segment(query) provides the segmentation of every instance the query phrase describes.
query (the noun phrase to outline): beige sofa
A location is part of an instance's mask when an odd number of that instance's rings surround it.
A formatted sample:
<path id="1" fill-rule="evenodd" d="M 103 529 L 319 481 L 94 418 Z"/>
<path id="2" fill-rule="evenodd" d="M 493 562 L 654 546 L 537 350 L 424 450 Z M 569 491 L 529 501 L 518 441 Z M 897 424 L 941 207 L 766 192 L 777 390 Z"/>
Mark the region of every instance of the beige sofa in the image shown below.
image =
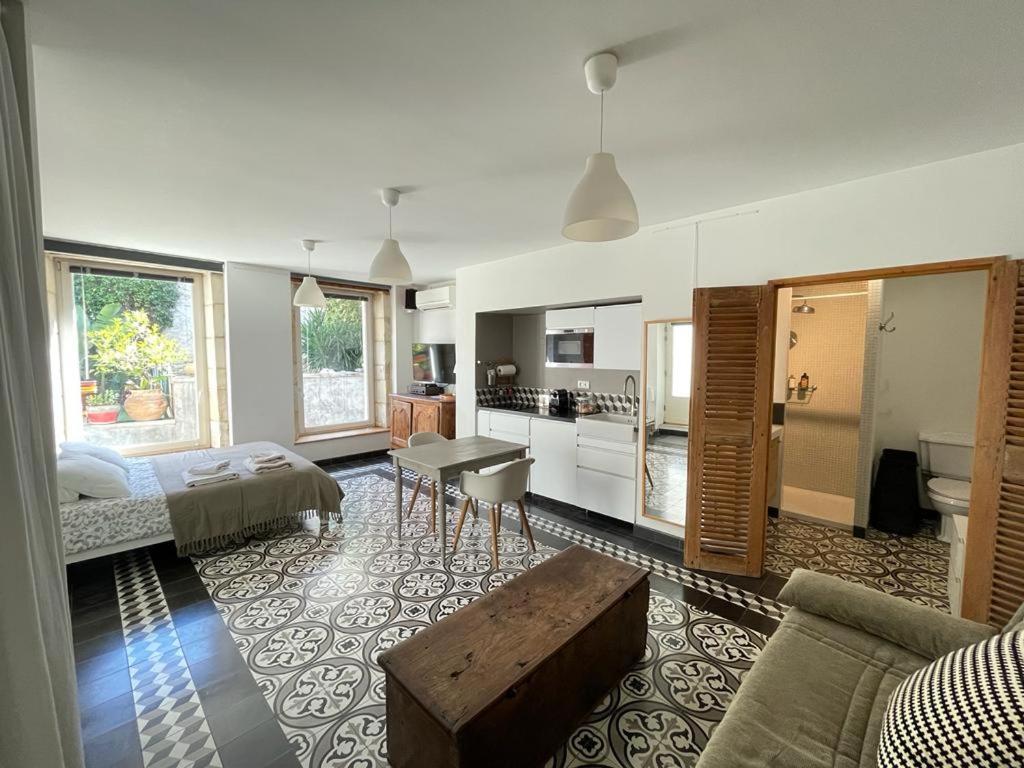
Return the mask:
<path id="1" fill-rule="evenodd" d="M 949 652 L 991 637 L 997 632 L 989 626 L 954 617 L 869 588 L 805 570 L 797 570 L 778 598 L 792 607 L 742 683 L 722 722 L 715 730 L 697 764 L 698 768 L 733 768 L 769 766 L 787 768 L 874 768 L 885 709 L 892 691 L 913 672 Z M 1007 628 L 1024 626 L 1024 606 Z"/>

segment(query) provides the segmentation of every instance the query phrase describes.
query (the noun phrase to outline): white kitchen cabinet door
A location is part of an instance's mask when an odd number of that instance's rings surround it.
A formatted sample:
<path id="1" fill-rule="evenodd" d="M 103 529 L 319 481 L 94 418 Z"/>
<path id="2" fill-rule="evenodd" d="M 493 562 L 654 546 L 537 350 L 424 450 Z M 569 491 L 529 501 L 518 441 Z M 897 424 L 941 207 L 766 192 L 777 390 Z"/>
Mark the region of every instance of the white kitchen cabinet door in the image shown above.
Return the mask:
<path id="1" fill-rule="evenodd" d="M 631 523 L 635 523 L 635 484 L 634 480 L 582 467 L 577 467 L 577 505 L 588 510 Z"/>
<path id="2" fill-rule="evenodd" d="M 580 307 L 547 311 L 545 321 L 547 329 L 568 329 L 593 328 L 595 323 L 595 307 Z"/>
<path id="3" fill-rule="evenodd" d="M 520 436 L 525 439 L 519 440 L 519 442 L 528 442 L 530 431 L 530 417 L 526 416 L 511 414 L 490 412 L 490 428 L 491 432 L 498 432 Z"/>
<path id="4" fill-rule="evenodd" d="M 576 426 L 574 422 L 560 422 L 534 417 L 531 421 L 530 452 L 536 463 L 531 467 L 531 492 L 571 504 L 576 504 Z"/>
<path id="5" fill-rule="evenodd" d="M 641 363 L 641 339 L 643 331 L 641 304 L 631 304 L 596 307 L 594 311 L 594 369 L 639 370 Z"/>
<path id="6" fill-rule="evenodd" d="M 490 412 L 482 410 L 477 411 L 477 429 L 476 434 L 479 436 L 489 436 L 490 430 Z"/>

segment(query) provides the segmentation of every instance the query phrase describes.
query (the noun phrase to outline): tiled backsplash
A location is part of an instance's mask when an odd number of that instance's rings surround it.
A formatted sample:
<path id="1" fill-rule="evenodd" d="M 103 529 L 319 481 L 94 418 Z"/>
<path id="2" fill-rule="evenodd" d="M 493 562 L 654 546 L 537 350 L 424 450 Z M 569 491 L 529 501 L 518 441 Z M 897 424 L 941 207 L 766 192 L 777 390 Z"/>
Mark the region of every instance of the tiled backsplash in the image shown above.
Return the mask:
<path id="1" fill-rule="evenodd" d="M 499 407 L 513 404 L 517 405 L 542 408 L 548 405 L 550 395 L 555 390 L 549 389 L 513 386 L 515 387 L 493 387 L 477 388 L 476 393 L 477 405 L 483 407 Z M 589 394 L 602 411 L 616 413 L 628 413 L 630 410 L 627 397 L 621 394 L 592 392 L 584 390 L 569 390 L 571 407 L 575 411 L 575 398 L 581 394 Z"/>

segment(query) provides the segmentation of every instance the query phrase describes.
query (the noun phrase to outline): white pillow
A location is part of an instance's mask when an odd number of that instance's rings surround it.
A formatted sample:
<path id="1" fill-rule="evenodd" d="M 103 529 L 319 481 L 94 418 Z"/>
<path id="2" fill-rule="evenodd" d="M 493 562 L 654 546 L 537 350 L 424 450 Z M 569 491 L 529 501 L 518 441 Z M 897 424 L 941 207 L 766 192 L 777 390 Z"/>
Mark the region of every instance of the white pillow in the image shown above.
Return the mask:
<path id="1" fill-rule="evenodd" d="M 127 480 L 127 473 L 119 467 L 91 456 L 83 455 L 63 456 L 57 460 L 57 478 L 60 498 L 68 497 L 72 494 L 100 498 L 116 498 L 131 496 Z"/>
<path id="2" fill-rule="evenodd" d="M 69 457 L 85 455 L 99 459 L 119 467 L 128 472 L 128 465 L 124 458 L 116 451 L 110 448 L 82 442 L 71 441 L 60 443 L 61 457 Z"/>

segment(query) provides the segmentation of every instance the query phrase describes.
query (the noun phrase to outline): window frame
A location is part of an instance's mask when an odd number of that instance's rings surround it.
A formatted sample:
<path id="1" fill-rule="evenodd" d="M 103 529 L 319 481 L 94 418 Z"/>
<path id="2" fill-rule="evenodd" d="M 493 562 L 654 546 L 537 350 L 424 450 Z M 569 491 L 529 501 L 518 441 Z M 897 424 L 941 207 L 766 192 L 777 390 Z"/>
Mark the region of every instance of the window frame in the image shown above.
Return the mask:
<path id="1" fill-rule="evenodd" d="M 292 306 L 293 376 L 295 441 L 300 442 L 342 436 L 347 432 L 362 431 L 375 426 L 375 400 L 374 305 L 375 291 L 351 287 L 335 287 L 319 283 L 326 299 L 356 299 L 364 304 L 363 340 L 364 358 L 363 364 L 365 388 L 364 395 L 367 419 L 356 422 L 306 427 L 305 420 L 301 338 L 301 307 Z M 293 297 L 299 285 L 293 282 L 291 288 L 291 296 Z"/>
<path id="2" fill-rule="evenodd" d="M 55 317 L 57 325 L 58 357 L 59 371 L 50 374 L 59 378 L 63 410 L 62 419 L 65 440 L 84 439 L 81 429 L 82 415 L 79 377 L 78 342 L 74 308 L 73 281 L 70 267 L 96 268 L 124 273 L 129 276 L 140 273 L 177 278 L 186 277 L 192 280 L 192 304 L 194 367 L 195 372 L 198 427 L 197 440 L 162 443 L 150 443 L 133 446 L 119 446 L 115 449 L 125 457 L 148 456 L 188 450 L 198 450 L 212 447 L 205 314 L 204 272 L 184 268 L 157 266 L 143 262 L 76 256 L 47 252 L 47 258 L 51 259 L 56 282 L 56 298 Z"/>

